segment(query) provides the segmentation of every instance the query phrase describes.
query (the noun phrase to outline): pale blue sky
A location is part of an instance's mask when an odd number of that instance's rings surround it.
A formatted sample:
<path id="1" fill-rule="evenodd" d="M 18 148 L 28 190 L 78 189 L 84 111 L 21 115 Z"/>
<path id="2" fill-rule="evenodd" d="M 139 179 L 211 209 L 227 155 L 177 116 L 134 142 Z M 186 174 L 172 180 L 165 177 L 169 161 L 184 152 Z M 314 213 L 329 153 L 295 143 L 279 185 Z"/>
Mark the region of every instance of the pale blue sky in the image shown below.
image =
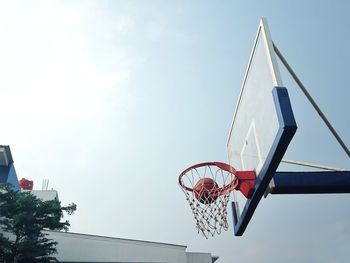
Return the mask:
<path id="1" fill-rule="evenodd" d="M 191 212 L 177 183 L 178 174 L 190 164 L 213 160 L 227 162 L 226 142 L 234 110 L 260 18 L 267 17 L 273 40 L 301 79 L 348 146 L 350 142 L 349 125 L 349 75 L 350 62 L 349 14 L 350 4 L 343 1 L 97 1 L 32 2 L 0 2 L 0 79 L 2 126 L 0 131 L 1 143 L 11 146 L 18 176 L 34 180 L 36 189 L 40 189 L 42 179 L 49 178 L 51 187 L 58 190 L 62 203 L 76 202 L 79 210 L 70 220 L 74 232 L 174 243 L 188 245 L 188 250 L 209 252 L 220 256 L 220 262 L 347 262 L 350 240 L 349 206 L 350 195 L 314 196 L 270 196 L 262 201 L 243 237 L 234 237 L 232 227 L 220 236 L 207 240 L 196 233 Z M 280 67 L 284 84 L 289 90 L 299 129 L 286 157 L 294 159 L 350 168 L 349 161 L 284 69 Z"/>

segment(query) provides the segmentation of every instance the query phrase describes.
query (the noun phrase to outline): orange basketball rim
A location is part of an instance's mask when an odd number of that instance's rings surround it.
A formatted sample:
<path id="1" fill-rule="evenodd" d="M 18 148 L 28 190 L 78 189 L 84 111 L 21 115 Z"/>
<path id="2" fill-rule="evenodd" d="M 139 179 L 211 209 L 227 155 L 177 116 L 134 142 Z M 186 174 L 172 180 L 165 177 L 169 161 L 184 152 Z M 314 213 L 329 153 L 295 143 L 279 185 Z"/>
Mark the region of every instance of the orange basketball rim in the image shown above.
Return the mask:
<path id="1" fill-rule="evenodd" d="M 179 184 L 185 195 L 196 221 L 196 227 L 199 233 L 200 231 L 207 239 L 209 235 L 220 234 L 222 229 L 228 230 L 227 217 L 227 205 L 229 200 L 230 194 L 233 190 L 241 191 L 246 198 L 250 198 L 254 190 L 256 175 L 255 171 L 237 171 L 231 166 L 225 163 L 219 162 L 206 162 L 194 165 L 184 170 L 179 177 Z"/>

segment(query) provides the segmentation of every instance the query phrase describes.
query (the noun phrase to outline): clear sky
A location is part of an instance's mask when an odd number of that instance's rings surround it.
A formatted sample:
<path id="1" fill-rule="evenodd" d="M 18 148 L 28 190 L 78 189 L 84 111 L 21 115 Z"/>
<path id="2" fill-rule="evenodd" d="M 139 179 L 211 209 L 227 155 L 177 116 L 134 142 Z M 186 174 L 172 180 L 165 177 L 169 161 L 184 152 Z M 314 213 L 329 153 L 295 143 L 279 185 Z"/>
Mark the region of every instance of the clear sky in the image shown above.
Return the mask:
<path id="1" fill-rule="evenodd" d="M 349 262 L 350 226 L 350 195 L 269 196 L 261 202 L 243 237 L 234 237 L 232 226 L 220 236 L 206 240 L 196 232 L 191 212 L 177 183 L 178 174 L 191 164 L 213 160 L 227 162 L 226 142 L 234 110 L 260 18 L 266 16 L 274 41 L 347 145 L 350 145 L 349 84 L 350 53 L 349 22 L 350 4 L 346 1 L 295 1 L 22 1 L 4 1 L 0 3 L 0 85 L 2 121 L 0 132 L 1 144 L 11 146 L 18 177 L 34 180 L 35 189 L 41 189 L 42 179 L 50 179 L 49 188 L 56 189 L 63 204 L 74 202 L 79 206 L 74 216 L 68 218 L 72 224 L 71 231 L 124 238 L 147 240 L 188 245 L 188 251 L 210 252 L 219 256 L 221 262 Z M 282 80 L 289 90 L 299 130 L 287 153 L 286 158 L 349 168 L 349 160 L 312 109 L 281 65 Z M 301 168 L 288 166 L 288 170 Z"/>

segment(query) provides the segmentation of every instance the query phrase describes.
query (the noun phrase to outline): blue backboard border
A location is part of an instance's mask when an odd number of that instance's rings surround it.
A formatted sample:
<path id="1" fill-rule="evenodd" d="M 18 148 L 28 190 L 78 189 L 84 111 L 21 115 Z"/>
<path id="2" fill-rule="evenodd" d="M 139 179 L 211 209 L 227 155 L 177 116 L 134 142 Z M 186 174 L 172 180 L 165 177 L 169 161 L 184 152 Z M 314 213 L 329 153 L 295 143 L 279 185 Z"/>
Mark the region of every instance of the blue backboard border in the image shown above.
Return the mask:
<path id="1" fill-rule="evenodd" d="M 256 209 L 279 165 L 297 129 L 297 127 L 290 101 L 287 89 L 284 87 L 274 87 L 272 92 L 279 124 L 279 128 L 272 146 L 256 181 L 255 190 L 251 198 L 247 200 L 241 215 L 238 219 L 234 201 L 232 202 L 234 227 L 234 232 L 235 236 L 242 236 Z M 267 122 L 266 125 L 270 125 Z"/>

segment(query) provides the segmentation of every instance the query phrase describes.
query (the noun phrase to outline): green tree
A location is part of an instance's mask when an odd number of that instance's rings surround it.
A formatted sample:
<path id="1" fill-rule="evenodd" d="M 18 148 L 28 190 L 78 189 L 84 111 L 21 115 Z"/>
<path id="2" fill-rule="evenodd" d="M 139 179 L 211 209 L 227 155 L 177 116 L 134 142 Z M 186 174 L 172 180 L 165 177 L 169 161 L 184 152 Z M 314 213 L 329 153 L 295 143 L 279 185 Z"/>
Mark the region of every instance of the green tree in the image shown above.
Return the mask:
<path id="1" fill-rule="evenodd" d="M 63 230 L 67 231 L 70 225 L 69 221 L 61 221 L 65 213 L 72 215 L 76 209 L 76 205 L 73 203 L 67 206 L 62 206 L 58 200 L 43 201 L 35 196 L 28 192 L 13 191 L 9 184 L 0 184 L 0 262 L 9 263 L 34 263 L 57 262 L 57 260 L 54 256 L 56 249 L 57 242 L 48 238 L 43 230 Z"/>

